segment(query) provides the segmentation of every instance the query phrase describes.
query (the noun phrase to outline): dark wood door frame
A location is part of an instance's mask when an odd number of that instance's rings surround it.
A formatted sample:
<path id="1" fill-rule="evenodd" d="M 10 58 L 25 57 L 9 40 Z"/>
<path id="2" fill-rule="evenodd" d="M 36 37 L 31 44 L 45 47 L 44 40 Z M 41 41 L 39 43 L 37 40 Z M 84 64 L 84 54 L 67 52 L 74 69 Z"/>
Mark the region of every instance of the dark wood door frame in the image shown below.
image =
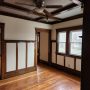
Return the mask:
<path id="1" fill-rule="evenodd" d="M 39 28 L 35 28 L 36 33 L 39 32 L 48 32 L 49 37 L 48 35 L 49 38 L 48 39 L 48 64 L 51 64 L 51 30 L 49 29 Z M 37 35 L 36 34 L 36 36 L 37 36 Z M 36 40 L 36 42 L 37 42 L 37 41 Z"/>
<path id="2" fill-rule="evenodd" d="M 83 40 L 82 49 L 82 69 L 81 74 L 82 72 L 81 77 L 81 90 L 90 90 L 90 0 L 83 0 L 84 4 L 84 13 L 83 26 L 83 38 L 82 42 Z"/>
<path id="3" fill-rule="evenodd" d="M 1 79 L 5 78 L 4 77 L 4 74 L 6 70 L 6 60 L 5 49 L 4 36 L 4 30 L 5 24 L 4 23 L 0 23 L 1 33 Z"/>

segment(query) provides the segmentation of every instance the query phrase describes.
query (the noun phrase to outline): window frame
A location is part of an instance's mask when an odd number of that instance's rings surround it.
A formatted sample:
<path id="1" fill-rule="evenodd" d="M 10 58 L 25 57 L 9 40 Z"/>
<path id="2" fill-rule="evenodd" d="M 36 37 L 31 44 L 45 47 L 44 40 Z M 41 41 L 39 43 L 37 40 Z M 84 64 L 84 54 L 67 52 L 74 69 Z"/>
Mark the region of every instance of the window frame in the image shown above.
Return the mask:
<path id="1" fill-rule="evenodd" d="M 81 29 L 82 32 L 82 27 L 83 29 L 82 25 L 78 25 L 80 26 L 76 26 L 64 28 L 56 29 L 56 51 L 57 55 L 64 55 L 74 57 L 80 58 L 82 57 L 78 55 L 74 55 L 70 54 L 70 31 L 77 31 Z M 66 32 L 66 53 L 62 53 L 58 52 L 58 38 L 59 40 L 58 34 L 61 32 Z"/>
<path id="2" fill-rule="evenodd" d="M 65 31 L 58 32 L 58 38 L 57 38 L 57 48 L 59 48 L 59 42 L 58 41 L 59 41 L 59 33 L 63 33 L 64 32 L 66 33 L 66 36 L 67 36 L 67 32 Z M 64 52 L 59 52 L 59 49 L 57 50 L 58 53 L 60 53 L 60 54 L 66 54 L 66 46 L 65 46 L 65 53 Z M 67 39 L 67 37 L 66 38 Z M 66 41 L 67 41 L 67 40 Z"/>

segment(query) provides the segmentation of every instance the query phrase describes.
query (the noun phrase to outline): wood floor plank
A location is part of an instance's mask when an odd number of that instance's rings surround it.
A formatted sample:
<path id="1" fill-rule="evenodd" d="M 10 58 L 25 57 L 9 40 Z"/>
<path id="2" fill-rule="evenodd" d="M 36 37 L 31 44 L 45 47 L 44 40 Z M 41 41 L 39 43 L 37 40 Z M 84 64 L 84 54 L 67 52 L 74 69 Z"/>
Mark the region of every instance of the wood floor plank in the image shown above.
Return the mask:
<path id="1" fill-rule="evenodd" d="M 43 65 L 39 65 L 37 71 L 36 71 L 22 75 L 10 78 L 5 80 L 1 80 L 0 83 L 0 90 L 80 90 L 80 79 L 76 77 L 65 73 L 50 67 Z"/>

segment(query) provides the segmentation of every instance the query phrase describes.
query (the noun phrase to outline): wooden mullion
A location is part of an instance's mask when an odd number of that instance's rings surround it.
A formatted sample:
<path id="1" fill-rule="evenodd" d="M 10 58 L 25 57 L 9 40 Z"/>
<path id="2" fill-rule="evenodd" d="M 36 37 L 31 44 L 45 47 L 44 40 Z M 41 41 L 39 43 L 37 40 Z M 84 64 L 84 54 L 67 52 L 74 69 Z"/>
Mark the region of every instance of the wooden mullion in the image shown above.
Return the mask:
<path id="1" fill-rule="evenodd" d="M 26 67 L 27 69 L 27 64 L 28 52 L 28 43 L 26 41 Z"/>
<path id="2" fill-rule="evenodd" d="M 16 43 L 16 71 L 18 71 L 18 43 Z"/>

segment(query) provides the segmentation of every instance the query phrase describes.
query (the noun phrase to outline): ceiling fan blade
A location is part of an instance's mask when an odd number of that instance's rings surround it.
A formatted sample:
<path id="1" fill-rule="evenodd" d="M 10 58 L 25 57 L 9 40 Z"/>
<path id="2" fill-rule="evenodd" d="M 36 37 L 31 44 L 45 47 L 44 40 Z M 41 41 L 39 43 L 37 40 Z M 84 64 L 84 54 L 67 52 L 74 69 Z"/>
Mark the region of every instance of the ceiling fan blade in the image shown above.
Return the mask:
<path id="1" fill-rule="evenodd" d="M 47 15 L 46 16 L 49 18 L 54 19 L 59 21 L 63 19 L 56 17 L 55 17 L 49 12 L 48 12 L 45 8 L 43 12 Z"/>
<path id="2" fill-rule="evenodd" d="M 62 8 L 64 6 L 60 5 L 46 5 L 46 8 Z"/>
<path id="3" fill-rule="evenodd" d="M 35 5 L 26 4 L 24 3 L 17 2 L 14 4 L 21 5 L 31 6 L 35 7 Z"/>
<path id="4" fill-rule="evenodd" d="M 72 0 L 72 2 L 78 5 L 81 5 L 81 1 L 79 0 Z"/>

